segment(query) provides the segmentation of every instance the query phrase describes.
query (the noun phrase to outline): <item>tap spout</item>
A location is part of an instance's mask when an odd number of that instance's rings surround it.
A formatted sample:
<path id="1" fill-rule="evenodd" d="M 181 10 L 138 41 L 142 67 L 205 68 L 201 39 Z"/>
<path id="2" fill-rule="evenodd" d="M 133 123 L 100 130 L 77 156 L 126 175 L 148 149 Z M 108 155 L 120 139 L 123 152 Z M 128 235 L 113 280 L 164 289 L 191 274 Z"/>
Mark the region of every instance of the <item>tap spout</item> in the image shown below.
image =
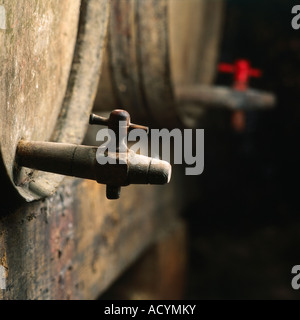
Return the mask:
<path id="1" fill-rule="evenodd" d="M 170 182 L 171 175 L 171 166 L 168 162 L 152 158 L 137 154 L 128 149 L 127 152 L 107 154 L 106 157 L 113 161 L 108 161 L 104 164 L 100 164 L 97 160 L 97 147 L 62 143 L 49 142 L 27 141 L 21 140 L 18 145 L 17 150 L 16 161 L 18 166 L 70 176 L 87 179 L 95 180 L 99 183 L 107 185 L 109 190 L 115 190 L 107 193 L 108 197 L 114 199 L 118 198 L 118 188 L 122 186 L 126 186 L 130 184 L 151 184 L 162 185 Z"/>

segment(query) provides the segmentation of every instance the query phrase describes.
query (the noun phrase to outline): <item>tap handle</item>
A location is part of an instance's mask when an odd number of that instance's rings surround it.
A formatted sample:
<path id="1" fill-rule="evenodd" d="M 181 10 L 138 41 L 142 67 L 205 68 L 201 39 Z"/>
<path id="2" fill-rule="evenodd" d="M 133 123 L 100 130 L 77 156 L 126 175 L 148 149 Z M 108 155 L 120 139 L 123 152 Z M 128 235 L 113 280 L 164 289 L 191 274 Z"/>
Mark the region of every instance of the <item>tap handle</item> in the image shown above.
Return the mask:
<path id="1" fill-rule="evenodd" d="M 128 113 L 126 111 L 117 109 L 117 110 L 112 111 L 109 118 L 102 117 L 97 115 L 93 114 L 90 115 L 89 124 L 94 125 L 99 125 L 108 126 L 109 128 L 114 130 L 116 123 L 119 124 L 119 121 L 127 121 L 128 127 L 128 131 L 130 131 L 134 129 L 138 129 L 146 131 L 148 134 L 149 128 L 147 127 L 142 125 L 134 124 L 130 122 L 130 117 Z"/>
<path id="2" fill-rule="evenodd" d="M 108 126 L 108 120 L 110 119 L 103 117 L 93 114 L 90 114 L 89 123 L 89 124 L 94 125 L 101 125 Z"/>
<path id="3" fill-rule="evenodd" d="M 149 131 L 149 128 L 145 126 L 141 125 L 135 124 L 130 123 L 129 127 L 129 131 L 133 130 L 134 129 L 138 129 L 143 130 L 147 132 L 148 135 Z"/>
<path id="4" fill-rule="evenodd" d="M 106 126 L 111 129 L 117 134 L 122 130 L 123 134 L 127 136 L 129 131 L 136 129 L 145 130 L 148 134 L 149 128 L 141 125 L 131 123 L 130 116 L 128 112 L 124 110 L 116 109 L 111 112 L 109 118 L 102 117 L 91 113 L 89 120 L 89 124 L 94 125 L 102 125 Z M 115 186 L 107 184 L 106 189 L 106 194 L 108 199 L 118 199 L 120 196 L 121 186 Z M 117 140 L 117 149 L 119 153 L 122 143 L 121 141 Z M 120 126 L 120 121 L 122 121 L 122 126 Z M 126 149 L 127 147 L 125 144 L 124 146 Z M 125 126 L 124 124 L 125 121 Z"/>

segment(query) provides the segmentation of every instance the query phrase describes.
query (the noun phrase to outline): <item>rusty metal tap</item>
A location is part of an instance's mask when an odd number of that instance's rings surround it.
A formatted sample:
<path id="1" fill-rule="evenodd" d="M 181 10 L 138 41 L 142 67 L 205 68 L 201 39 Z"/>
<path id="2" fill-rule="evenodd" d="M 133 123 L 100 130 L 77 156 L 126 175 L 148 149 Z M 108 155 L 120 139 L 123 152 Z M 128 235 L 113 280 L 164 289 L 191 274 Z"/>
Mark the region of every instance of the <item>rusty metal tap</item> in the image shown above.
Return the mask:
<path id="1" fill-rule="evenodd" d="M 130 115 L 125 110 L 115 110 L 111 113 L 109 118 L 105 118 L 91 114 L 89 124 L 106 125 L 110 129 L 114 131 L 116 139 L 116 148 L 115 152 L 105 152 L 105 159 L 114 161 L 108 161 L 104 164 L 99 164 L 97 156 L 97 152 L 99 148 L 105 148 L 108 146 L 103 146 L 99 147 L 49 142 L 27 141 L 21 140 L 18 145 L 16 153 L 16 162 L 18 166 L 60 174 L 82 178 L 96 180 L 99 184 L 107 184 L 106 195 L 108 199 L 118 199 L 120 195 L 121 186 L 127 186 L 131 184 L 153 184 L 162 185 L 168 183 L 171 177 L 171 166 L 168 162 L 137 154 L 127 148 L 126 139 L 129 131 L 135 129 L 140 129 L 148 131 L 147 127 L 130 123 Z"/>
<path id="2" fill-rule="evenodd" d="M 128 112 L 124 110 L 117 109 L 112 111 L 108 119 L 91 113 L 90 117 L 89 124 L 94 125 L 101 125 L 106 126 L 115 133 L 116 141 L 116 150 L 118 153 L 117 162 L 119 162 L 118 166 L 119 166 L 121 177 L 122 175 L 122 163 L 119 163 L 121 159 L 124 163 L 128 163 L 130 151 L 127 147 L 127 145 L 124 140 L 128 135 L 129 130 L 138 129 L 145 130 L 148 134 L 148 127 L 130 123 L 130 116 Z M 107 184 L 106 194 L 108 199 L 118 199 L 120 196 L 121 187 L 122 183 L 116 185 L 112 184 Z M 123 165 L 123 169 L 127 171 L 127 168 Z M 133 156 L 139 156 L 134 154 Z"/>

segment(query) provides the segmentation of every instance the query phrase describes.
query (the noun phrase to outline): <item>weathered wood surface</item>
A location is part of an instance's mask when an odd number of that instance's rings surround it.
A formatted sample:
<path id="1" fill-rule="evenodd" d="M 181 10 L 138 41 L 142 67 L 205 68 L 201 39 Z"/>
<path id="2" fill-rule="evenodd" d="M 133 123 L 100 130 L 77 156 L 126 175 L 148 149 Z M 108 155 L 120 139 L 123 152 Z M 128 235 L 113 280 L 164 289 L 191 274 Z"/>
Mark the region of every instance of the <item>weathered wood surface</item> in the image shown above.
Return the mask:
<path id="1" fill-rule="evenodd" d="M 0 264 L 6 268 L 6 277 L 7 289 L 0 292 L 1 299 L 95 299 L 133 262 L 137 259 L 146 248 L 155 242 L 160 235 L 170 229 L 177 220 L 180 208 L 180 198 L 176 192 L 179 187 L 174 177 L 172 184 L 165 186 L 130 186 L 123 189 L 121 199 L 116 201 L 110 201 L 105 198 L 105 186 L 89 181 L 66 179 L 65 182 L 53 196 L 39 201 L 25 204 L 13 198 L 8 189 L 3 200 L 6 205 L 1 206 L 0 231 Z"/>
<path id="2" fill-rule="evenodd" d="M 187 256 L 187 249 L 186 224 L 181 220 L 177 220 L 170 229 L 160 236 L 156 243 L 152 245 L 132 267 L 103 295 L 102 299 L 148 300 L 183 299 L 184 295 L 186 278 Z"/>
<path id="3" fill-rule="evenodd" d="M 80 143 L 83 139 L 96 92 L 106 36 L 109 11 L 109 0 L 73 0 L 30 0 L 26 1 L 12 0 L 5 0 L 0 3 L 5 10 L 6 28 L 0 31 L 0 146 L 3 160 L 10 179 L 16 182 L 18 191 L 29 201 L 51 194 L 62 180 L 61 176 L 33 172 L 27 169 L 15 171 L 15 152 L 17 144 L 20 139 Z"/>
<path id="4" fill-rule="evenodd" d="M 7 25 L 6 30 L 0 30 L 0 64 L 1 138 L 1 147 L 3 159 L 8 168 L 8 172 L 12 173 L 16 145 L 21 138 L 30 139 L 47 139 L 53 130 L 63 101 L 72 63 L 74 49 L 76 41 L 79 16 L 80 1 L 27 1 L 9 0 L 1 3 L 5 10 Z"/>
<path id="5" fill-rule="evenodd" d="M 153 0 L 143 1 L 127 0 L 123 1 L 113 0 L 111 7 L 111 13 L 109 27 L 109 36 L 106 61 L 108 65 L 105 74 L 107 75 L 100 80 L 99 93 L 96 102 L 97 109 L 104 111 L 115 108 L 114 104 L 117 102 L 121 108 L 125 109 L 139 120 L 147 124 L 155 121 L 161 124 L 171 117 L 174 121 L 174 113 L 166 112 L 172 108 L 173 97 L 168 57 L 169 53 L 168 42 L 168 21 L 167 17 L 168 1 L 164 0 L 160 1 Z M 150 103 L 154 108 L 159 109 L 159 118 L 155 110 L 151 110 Z M 110 86 L 112 90 L 106 91 L 108 81 L 112 82 Z"/>
<path id="6" fill-rule="evenodd" d="M 223 24 L 225 9 L 225 2 L 222 0 L 202 0 L 203 6 L 202 27 L 198 36 L 198 48 L 196 56 L 192 59 L 197 59 L 198 63 L 194 62 L 194 69 L 193 77 L 189 78 L 191 80 L 178 82 L 175 88 L 175 94 L 178 100 L 177 109 L 178 115 L 186 127 L 206 127 L 207 125 L 211 126 L 211 119 L 204 105 L 201 107 L 198 103 L 184 102 L 180 100 L 180 91 L 182 87 L 187 86 L 207 85 L 209 86 L 213 84 L 217 70 L 217 64 L 219 56 L 219 49 L 223 31 Z"/>
<path id="7" fill-rule="evenodd" d="M 199 58 L 200 52 L 206 44 L 203 43 L 202 39 L 206 31 L 204 27 L 205 13 L 207 2 L 212 0 L 190 0 L 186 1 L 176 0 L 169 0 L 169 15 L 168 13 L 169 20 L 168 24 L 169 36 L 170 64 L 172 71 L 173 85 L 174 83 L 175 91 L 178 85 L 191 85 L 198 81 L 199 73 L 199 68 L 206 63 Z"/>
<path id="8" fill-rule="evenodd" d="M 225 10 L 225 1 L 221 0 L 206 0 L 205 5 L 203 19 L 203 25 L 201 39 L 202 45 L 199 52 L 198 60 L 202 62 L 198 64 L 198 69 L 196 79 L 197 83 L 210 85 L 214 80 L 216 75 L 217 69 L 217 64 L 219 57 L 220 42 L 221 42 L 223 33 L 223 29 Z"/>
<path id="9" fill-rule="evenodd" d="M 104 67 L 103 76 L 99 85 L 98 94 L 95 105 L 98 111 L 107 111 L 115 108 L 116 104 L 121 108 L 127 109 L 138 121 L 162 127 L 179 127 L 182 123 L 187 124 L 184 120 L 184 112 L 178 113 L 178 103 L 176 95 L 176 86 L 203 83 L 211 83 L 214 75 L 221 32 L 221 24 L 223 9 L 223 0 L 217 0 L 141 0 L 137 1 L 131 0 L 121 1 L 113 0 L 109 28 L 109 38 Z"/>

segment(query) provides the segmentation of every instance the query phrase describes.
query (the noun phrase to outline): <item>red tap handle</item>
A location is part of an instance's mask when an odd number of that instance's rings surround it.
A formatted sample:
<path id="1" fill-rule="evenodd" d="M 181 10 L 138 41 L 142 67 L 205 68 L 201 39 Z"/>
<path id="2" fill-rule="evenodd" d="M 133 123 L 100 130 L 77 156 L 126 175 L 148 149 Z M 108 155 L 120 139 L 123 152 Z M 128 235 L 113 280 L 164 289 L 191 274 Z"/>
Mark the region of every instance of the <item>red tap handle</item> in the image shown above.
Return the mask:
<path id="1" fill-rule="evenodd" d="M 255 77 L 258 78 L 262 77 L 262 71 L 258 69 L 251 69 L 250 72 L 251 77 Z"/>
<path id="2" fill-rule="evenodd" d="M 225 63 L 220 63 L 218 69 L 220 72 L 229 73 L 234 73 L 235 69 L 235 67 L 233 65 Z"/>
<path id="3" fill-rule="evenodd" d="M 233 65 L 226 63 L 220 63 L 218 68 L 220 72 L 229 73 L 233 73 L 234 75 L 234 88 L 238 90 L 246 90 L 248 86 L 249 79 L 252 77 L 256 77 L 257 78 L 262 76 L 262 71 L 258 69 L 253 69 L 252 70 L 250 61 L 249 61 L 245 59 L 238 59 Z"/>

